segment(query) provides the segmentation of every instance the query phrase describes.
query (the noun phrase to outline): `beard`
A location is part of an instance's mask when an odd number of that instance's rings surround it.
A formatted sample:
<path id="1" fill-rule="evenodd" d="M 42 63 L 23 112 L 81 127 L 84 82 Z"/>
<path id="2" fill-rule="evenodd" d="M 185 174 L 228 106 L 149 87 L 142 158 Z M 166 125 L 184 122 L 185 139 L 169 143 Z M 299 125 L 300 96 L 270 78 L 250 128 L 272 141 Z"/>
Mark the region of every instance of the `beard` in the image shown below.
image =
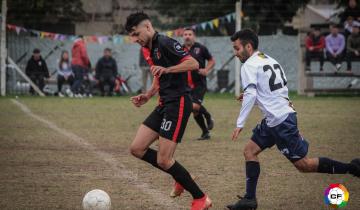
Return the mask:
<path id="1" fill-rule="evenodd" d="M 189 46 L 193 45 L 193 41 L 189 39 L 185 39 L 184 44 L 188 46 Z"/>
<path id="2" fill-rule="evenodd" d="M 240 54 L 238 57 L 242 63 L 245 63 L 248 58 L 250 57 L 250 54 L 245 48 L 244 51 L 241 53 Z"/>

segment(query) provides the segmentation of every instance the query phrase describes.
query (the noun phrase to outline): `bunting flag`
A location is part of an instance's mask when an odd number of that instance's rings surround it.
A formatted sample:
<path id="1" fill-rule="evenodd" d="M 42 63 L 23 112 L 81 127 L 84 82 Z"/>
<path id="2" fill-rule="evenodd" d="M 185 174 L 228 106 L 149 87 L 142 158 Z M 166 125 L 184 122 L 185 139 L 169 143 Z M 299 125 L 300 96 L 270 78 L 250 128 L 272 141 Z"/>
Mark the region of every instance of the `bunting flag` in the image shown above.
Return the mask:
<path id="1" fill-rule="evenodd" d="M 41 38 L 45 38 L 60 41 L 73 41 L 78 37 L 75 35 L 68 35 L 49 32 L 35 30 L 31 29 L 27 29 L 22 27 L 10 24 L 7 24 L 7 29 L 10 31 L 15 31 L 18 36 L 23 32 L 28 33 L 33 36 Z M 213 30 L 219 28 L 220 24 L 232 22 L 236 17 L 236 13 L 232 13 L 207 21 L 189 26 L 194 30 L 205 30 L 209 29 Z M 103 44 L 108 42 L 112 42 L 115 44 L 124 44 L 131 43 L 130 37 L 125 35 L 121 35 L 107 36 L 101 35 L 99 36 L 92 35 L 88 36 L 84 36 L 84 38 L 87 42 Z M 170 30 L 162 33 L 170 37 L 177 36 L 181 36 L 183 32 L 185 27 L 181 27 L 174 30 Z M 240 13 L 241 17 L 244 16 L 243 12 Z"/>

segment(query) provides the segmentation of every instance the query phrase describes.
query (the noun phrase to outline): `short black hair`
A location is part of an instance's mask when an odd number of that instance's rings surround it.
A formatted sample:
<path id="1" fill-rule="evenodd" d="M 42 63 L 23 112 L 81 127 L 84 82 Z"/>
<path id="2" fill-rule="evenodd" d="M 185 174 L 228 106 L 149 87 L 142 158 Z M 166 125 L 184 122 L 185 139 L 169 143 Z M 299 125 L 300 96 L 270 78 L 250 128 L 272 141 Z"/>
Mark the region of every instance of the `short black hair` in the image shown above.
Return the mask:
<path id="1" fill-rule="evenodd" d="M 132 28 L 138 25 L 138 24 L 145 20 L 150 20 L 149 16 L 146 13 L 142 12 L 135 12 L 137 13 L 133 13 L 128 16 L 126 21 L 125 28 L 125 29 L 128 33 L 132 31 L 134 29 Z"/>
<path id="2" fill-rule="evenodd" d="M 250 43 L 255 51 L 256 49 L 257 51 L 259 42 L 257 34 L 252 30 L 250 29 L 243 29 L 243 30 L 235 32 L 231 37 L 231 41 L 241 40 L 242 45 L 244 46 L 249 43 L 249 45 Z"/>
<path id="3" fill-rule="evenodd" d="M 189 30 L 193 32 L 195 35 L 195 30 L 194 29 L 190 27 L 186 27 L 185 29 L 184 27 L 184 31 L 188 31 Z"/>
<path id="4" fill-rule="evenodd" d="M 41 51 L 37 48 L 36 47 L 33 51 L 33 54 L 39 54 L 40 52 Z"/>
<path id="5" fill-rule="evenodd" d="M 112 49 L 110 48 L 105 48 L 104 51 L 105 53 L 105 51 L 112 52 Z"/>

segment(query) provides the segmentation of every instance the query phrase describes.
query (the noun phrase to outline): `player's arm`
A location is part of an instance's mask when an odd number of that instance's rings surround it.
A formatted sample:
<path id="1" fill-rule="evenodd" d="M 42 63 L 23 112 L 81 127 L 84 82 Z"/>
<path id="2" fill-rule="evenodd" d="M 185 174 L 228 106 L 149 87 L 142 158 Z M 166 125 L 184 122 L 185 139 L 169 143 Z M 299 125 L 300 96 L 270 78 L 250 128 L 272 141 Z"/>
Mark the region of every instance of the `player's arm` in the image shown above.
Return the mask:
<path id="1" fill-rule="evenodd" d="M 178 73 L 190 71 L 199 69 L 199 65 L 198 63 L 193 57 L 189 56 L 186 56 L 179 64 L 167 68 L 159 66 L 151 66 L 150 70 L 154 76 L 158 76 L 159 77 L 163 74 L 174 73 Z"/>
<path id="2" fill-rule="evenodd" d="M 199 73 L 203 75 L 203 76 L 207 76 L 212 70 L 215 65 L 215 60 L 209 51 L 206 47 L 204 47 L 203 52 L 203 54 L 206 60 L 207 60 L 207 64 L 205 68 L 203 69 L 199 69 Z"/>
<path id="3" fill-rule="evenodd" d="M 256 86 L 254 84 L 250 84 L 246 89 L 243 94 L 243 98 L 242 107 L 241 107 L 239 116 L 238 116 L 236 128 L 235 128 L 233 133 L 232 140 L 235 140 L 238 136 L 242 130 L 249 115 L 256 101 L 257 94 L 256 90 Z"/>
<path id="4" fill-rule="evenodd" d="M 151 87 L 146 93 L 140 94 L 136 96 L 130 98 L 131 102 L 137 107 L 139 107 L 146 103 L 146 102 L 158 92 L 160 86 L 159 85 L 159 78 L 154 76 L 152 85 Z"/>

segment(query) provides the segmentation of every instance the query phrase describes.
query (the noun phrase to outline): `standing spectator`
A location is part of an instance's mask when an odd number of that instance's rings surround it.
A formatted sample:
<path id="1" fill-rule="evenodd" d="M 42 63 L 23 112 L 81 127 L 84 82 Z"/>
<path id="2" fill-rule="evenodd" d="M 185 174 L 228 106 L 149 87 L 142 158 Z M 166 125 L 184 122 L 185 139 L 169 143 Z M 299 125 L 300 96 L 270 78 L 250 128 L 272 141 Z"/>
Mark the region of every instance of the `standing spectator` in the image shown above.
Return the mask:
<path id="1" fill-rule="evenodd" d="M 96 67 L 96 73 L 95 78 L 99 81 L 99 85 L 102 97 L 103 96 L 105 96 L 105 85 L 109 86 L 108 94 L 106 95 L 111 96 L 112 96 L 114 87 L 115 85 L 115 80 L 117 76 L 118 72 L 117 64 L 115 60 L 112 56 L 112 54 L 111 49 L 107 48 L 104 51 L 104 56 L 98 60 Z"/>
<path id="2" fill-rule="evenodd" d="M 310 63 L 312 58 L 319 58 L 320 62 L 320 71 L 323 71 L 324 57 L 325 40 L 324 36 L 322 36 L 319 28 L 314 28 L 312 32 L 306 38 L 305 45 L 306 43 L 306 50 L 305 54 L 306 62 L 306 70 L 310 72 Z"/>
<path id="3" fill-rule="evenodd" d="M 325 38 L 326 44 L 326 55 L 330 62 L 335 66 L 337 70 L 340 70 L 341 66 L 342 59 L 344 55 L 345 43 L 345 37 L 341 34 L 339 32 L 339 26 L 334 24 L 333 23 L 330 27 L 330 29 L 331 33 Z"/>
<path id="4" fill-rule="evenodd" d="M 39 49 L 35 49 L 34 48 L 32 57 L 30 58 L 28 62 L 25 70 L 26 74 L 39 88 L 42 92 L 45 85 L 45 78 L 49 78 L 50 77 L 46 62 L 45 61 L 41 56 L 40 51 Z M 34 89 L 30 86 L 30 92 L 33 96 L 35 93 Z"/>
<path id="5" fill-rule="evenodd" d="M 58 88 L 58 96 L 60 97 L 64 97 L 64 95 L 62 93 L 62 88 L 63 84 L 67 82 L 70 86 L 70 88 L 73 84 L 74 80 L 74 76 L 71 68 L 68 51 L 63 51 L 61 55 L 60 61 L 59 61 L 57 82 Z M 73 95 L 71 91 L 68 92 L 68 93 L 71 98 Z"/>
<path id="6" fill-rule="evenodd" d="M 150 77 L 151 84 L 153 78 L 151 74 L 150 73 L 150 69 L 148 64 L 146 60 L 148 59 L 146 58 L 145 58 L 143 53 L 143 49 L 141 47 L 139 59 L 139 64 L 142 71 L 142 93 L 145 93 L 147 88 L 147 85 L 148 77 Z M 149 56 L 150 58 L 150 55 L 146 55 Z"/>
<path id="7" fill-rule="evenodd" d="M 360 22 L 355 20 L 354 19 L 352 16 L 349 16 L 344 24 L 345 33 L 346 39 L 352 32 L 353 25 L 354 26 L 360 26 Z"/>
<path id="8" fill-rule="evenodd" d="M 350 0 L 348 1 L 348 5 L 347 7 L 341 15 L 340 14 L 341 23 L 344 23 L 350 16 L 353 17 L 354 20 L 359 21 L 360 21 L 360 7 L 358 5 L 356 0 Z"/>
<path id="9" fill-rule="evenodd" d="M 348 38 L 347 43 L 347 53 L 346 57 L 347 63 L 347 70 L 350 71 L 351 71 L 352 67 L 351 66 L 351 62 L 355 57 L 360 58 L 360 41 L 359 26 L 353 26 L 352 33 Z"/>
<path id="10" fill-rule="evenodd" d="M 81 88 L 84 78 L 85 74 L 87 71 L 87 69 L 91 67 L 90 61 L 87 53 L 86 44 L 83 38 L 84 37 L 80 35 L 74 42 L 74 44 L 72 48 L 72 61 L 71 61 L 73 73 L 74 73 L 74 82 L 72 86 L 72 90 L 76 97 L 82 98 L 81 92 Z"/>

